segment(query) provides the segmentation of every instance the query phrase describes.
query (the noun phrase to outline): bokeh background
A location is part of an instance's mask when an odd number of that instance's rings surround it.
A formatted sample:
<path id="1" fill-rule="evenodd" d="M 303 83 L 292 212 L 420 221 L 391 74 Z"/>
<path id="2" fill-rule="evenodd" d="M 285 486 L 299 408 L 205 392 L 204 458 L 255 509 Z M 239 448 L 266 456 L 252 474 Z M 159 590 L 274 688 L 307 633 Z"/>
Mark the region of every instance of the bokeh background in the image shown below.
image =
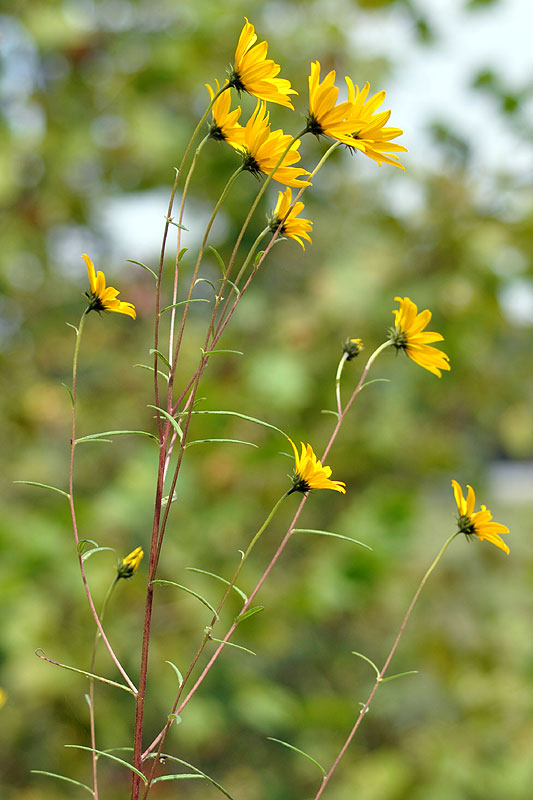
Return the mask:
<path id="1" fill-rule="evenodd" d="M 331 530 L 366 541 L 373 551 L 322 537 L 295 536 L 260 596 L 266 610 L 241 626 L 235 639 L 258 655 L 228 650 L 170 737 L 167 750 L 211 773 L 238 800 L 300 800 L 314 796 L 321 774 L 310 763 L 266 738 L 285 739 L 330 765 L 371 686 L 372 671 L 350 652 L 356 649 L 382 664 L 417 582 L 455 522 L 450 478 L 472 484 L 498 520 L 511 526 L 510 557 L 484 543 L 455 542 L 423 595 L 393 665 L 395 671 L 418 669 L 419 674 L 384 685 L 326 795 L 330 800 L 527 800 L 533 784 L 533 642 L 531 626 L 533 472 L 532 375 L 533 278 L 531 268 L 531 67 L 527 0 L 322 0 L 273 2 L 146 0 L 17 0 L 1 6 L 0 196 L 2 205 L 0 328 L 2 451 L 0 685 L 8 697 L 0 713 L 1 797 L 27 800 L 84 797 L 84 790 L 30 773 L 31 768 L 59 772 L 90 783 L 89 755 L 62 745 L 89 743 L 85 680 L 36 659 L 38 646 L 54 659 L 86 669 L 94 632 L 78 573 L 66 504 L 61 496 L 11 482 L 30 479 L 66 488 L 69 421 L 68 385 L 75 324 L 83 309 L 87 279 L 80 253 L 87 252 L 138 309 L 137 322 L 119 315 L 89 316 L 80 361 L 79 433 L 153 427 L 150 373 L 132 365 L 149 362 L 154 282 L 127 257 L 155 265 L 173 170 L 208 99 L 203 83 L 223 78 L 246 14 L 298 92 L 297 114 L 273 107 L 274 124 L 294 133 L 301 126 L 310 60 L 386 92 L 392 124 L 404 128 L 406 172 L 338 151 L 306 195 L 306 214 L 316 225 L 306 254 L 291 240 L 277 246 L 241 306 L 222 345 L 245 352 L 213 359 L 202 387 L 205 408 L 234 410 L 267 420 L 320 449 L 331 431 L 335 369 L 345 337 L 361 336 L 369 352 L 382 341 L 397 294 L 431 308 L 454 369 L 440 379 L 387 351 L 372 376 L 388 379 L 364 390 L 328 460 L 349 494 L 317 493 L 306 506 L 302 526 Z M 252 439 L 260 448 L 205 444 L 189 451 L 162 559 L 161 577 L 187 584 L 216 603 L 221 589 L 213 580 L 185 571 L 190 565 L 230 576 L 239 554 L 288 483 L 283 440 L 273 432 L 236 419 L 199 417 L 194 435 Z M 156 451 L 149 439 L 122 436 L 113 443 L 80 446 L 77 458 L 77 504 L 82 535 L 110 548 L 87 561 L 93 593 L 102 600 L 118 558 L 149 539 Z M 190 596 L 162 588 L 156 604 L 146 737 L 160 729 L 176 684 L 166 658 L 185 670 L 210 614 Z M 108 632 L 131 674 L 137 674 L 146 566 L 118 587 L 107 616 Z M 198 166 L 186 221 L 191 249 L 236 160 L 229 148 L 211 142 Z M 128 696 L 98 689 L 98 741 L 103 748 L 130 745 L 133 707 Z M 210 240 L 226 256 L 257 188 L 252 176 L 241 177 Z M 282 536 L 297 499 L 291 496 L 259 545 L 240 583 L 249 591 Z M 127 798 L 129 774 L 110 762 L 100 764 L 104 799 Z M 159 783 L 154 798 L 222 796 L 206 783 Z M 196 362 L 207 304 L 193 307 L 182 375 Z M 311 169 L 326 146 L 309 139 L 302 145 L 303 163 Z M 250 231 L 250 244 L 277 196 L 273 189 Z M 361 364 L 347 365 L 345 391 L 356 381 Z M 202 275 L 216 280 L 217 264 L 207 255 Z M 115 678 L 103 651 L 97 667 Z M 255 102 L 243 97 L 246 115 Z"/>

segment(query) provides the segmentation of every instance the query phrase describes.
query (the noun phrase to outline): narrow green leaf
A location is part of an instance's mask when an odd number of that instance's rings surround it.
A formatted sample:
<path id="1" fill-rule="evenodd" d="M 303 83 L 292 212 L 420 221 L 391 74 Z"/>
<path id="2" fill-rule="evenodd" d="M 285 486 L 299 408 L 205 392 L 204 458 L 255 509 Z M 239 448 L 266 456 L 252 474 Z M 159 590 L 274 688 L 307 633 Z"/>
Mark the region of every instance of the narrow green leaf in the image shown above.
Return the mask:
<path id="1" fill-rule="evenodd" d="M 209 355 L 226 353 L 243 355 L 245 354 L 241 351 L 229 349 L 204 350 L 203 348 L 200 348 L 203 355 Z"/>
<path id="2" fill-rule="evenodd" d="M 53 665 L 58 666 L 69 671 L 72 671 L 94 679 L 123 690 L 133 695 L 136 693 L 128 686 L 124 685 L 90 672 L 67 665 L 49 658 L 45 655 L 41 648 L 39 648 L 35 651 L 35 655 L 39 658 Z"/>
<path id="3" fill-rule="evenodd" d="M 217 290 L 213 282 L 208 279 L 204 278 L 197 278 L 194 285 L 195 286 L 201 282 L 205 282 L 210 285 L 213 290 L 215 294 L 215 297 L 219 295 L 217 295 Z"/>
<path id="4" fill-rule="evenodd" d="M 249 608 L 245 611 L 238 615 L 235 619 L 235 621 L 237 624 L 254 615 L 264 610 L 264 606 L 254 606 L 256 607 Z"/>
<path id="5" fill-rule="evenodd" d="M 85 561 L 93 555 L 98 552 L 105 551 L 113 551 L 114 549 L 115 548 L 107 547 L 97 547 L 85 552 L 84 552 L 82 556 L 81 557 L 83 561 Z"/>
<path id="6" fill-rule="evenodd" d="M 184 681 L 181 671 L 179 669 L 172 661 L 166 660 L 165 663 L 169 664 L 174 671 L 178 679 L 178 687 L 179 689 L 182 685 Z"/>
<path id="7" fill-rule="evenodd" d="M 226 277 L 226 274 L 227 270 L 223 260 L 221 256 L 218 252 L 213 246 L 209 245 L 208 244 L 208 249 L 213 253 L 221 269 L 223 277 Z"/>
<path id="8" fill-rule="evenodd" d="M 56 778 L 63 781 L 73 784 L 85 789 L 94 797 L 94 791 L 90 787 L 85 784 L 78 781 L 62 775 L 41 770 L 33 769 L 29 771 L 34 774 L 38 774 Z"/>
<path id="9" fill-rule="evenodd" d="M 359 545 L 370 550 L 374 549 L 362 542 L 354 538 L 339 534 L 328 531 L 311 529 L 293 529 L 293 533 L 309 533 L 332 537 L 341 539 L 346 540 Z"/>
<path id="10" fill-rule="evenodd" d="M 181 716 L 176 713 L 172 713 L 168 715 L 168 720 L 172 720 L 177 723 L 175 724 L 180 724 L 182 720 Z"/>
<path id="11" fill-rule="evenodd" d="M 161 776 L 152 780 L 152 785 L 162 781 L 166 781 L 184 779 L 199 779 L 204 780 L 204 776 L 197 773 L 183 773 L 177 774 L 167 775 Z"/>
<path id="12" fill-rule="evenodd" d="M 326 771 L 322 765 L 315 759 L 307 753 L 300 749 L 282 740 L 272 737 L 267 737 L 268 740 L 276 742 L 298 753 L 303 756 L 315 765 L 321 772 L 326 777 Z"/>
<path id="13" fill-rule="evenodd" d="M 85 746 L 74 744 L 67 744 L 63 747 L 73 749 L 77 749 L 96 753 L 98 755 L 103 756 L 120 764 L 126 767 L 140 777 L 146 786 L 148 782 L 143 773 L 128 762 L 108 752 L 95 749 Z"/>
<path id="14" fill-rule="evenodd" d="M 391 381 L 390 379 L 380 378 L 376 378 L 366 382 L 362 385 L 361 390 L 366 387 L 371 385 L 371 384 L 379 382 L 383 382 L 390 383 Z"/>
<path id="15" fill-rule="evenodd" d="M 162 759 L 174 761 L 192 770 L 216 788 L 229 800 L 234 800 L 234 798 L 219 784 L 213 779 L 201 770 L 193 765 L 177 757 L 166 754 L 161 754 L 160 758 Z M 146 758 L 155 758 L 156 754 L 152 753 Z"/>
<path id="16" fill-rule="evenodd" d="M 75 440 L 75 445 L 84 442 L 90 442 L 103 439 L 107 436 L 116 435 L 141 435 L 153 439 L 159 443 L 158 438 L 153 434 L 149 432 L 140 430 L 113 430 L 87 435 Z"/>
<path id="17" fill-rule="evenodd" d="M 329 414 L 334 416 L 338 418 L 338 412 L 332 410 L 326 409 L 322 409 L 320 413 L 325 414 Z"/>
<path id="18" fill-rule="evenodd" d="M 70 398 L 72 406 L 74 406 L 74 397 L 71 389 L 68 385 L 63 382 L 60 384 L 64 387 L 68 394 Z"/>
<path id="19" fill-rule="evenodd" d="M 356 651 L 352 651 L 352 655 L 353 654 L 357 656 L 372 666 L 376 674 L 376 676 L 379 680 L 380 671 L 376 664 L 369 658 L 363 654 Z"/>
<path id="20" fill-rule="evenodd" d="M 79 553 L 83 552 L 87 543 L 91 544 L 95 547 L 99 546 L 97 542 L 91 539 L 80 539 L 77 548 Z"/>
<path id="21" fill-rule="evenodd" d="M 412 670 L 400 673 L 388 677 L 382 678 L 380 682 L 382 683 L 393 680 L 409 675 L 418 674 L 418 670 Z"/>
<path id="22" fill-rule="evenodd" d="M 152 269 L 141 262 L 136 260 L 130 259 L 126 259 L 127 262 L 135 264 L 141 267 L 153 275 L 157 283 L 158 279 L 158 275 Z"/>
<path id="23" fill-rule="evenodd" d="M 263 250 L 259 250 L 254 259 L 254 269 L 257 269 L 265 251 Z"/>
<path id="24" fill-rule="evenodd" d="M 193 572 L 206 575 L 216 579 L 224 584 L 229 585 L 230 581 L 216 574 L 202 569 L 191 567 L 186 567 L 187 570 Z M 246 602 L 248 599 L 244 592 L 235 585 L 231 588 Z"/>
<path id="25" fill-rule="evenodd" d="M 279 428 L 265 421 L 239 412 L 222 410 L 193 410 L 190 414 L 200 414 L 221 415 L 234 416 L 274 430 L 282 434 L 286 438 L 288 438 L 286 433 Z"/>
<path id="26" fill-rule="evenodd" d="M 150 355 L 152 355 L 156 354 L 163 362 L 168 368 L 171 372 L 172 367 L 167 357 L 160 351 L 156 349 L 151 348 L 149 351 Z"/>
<path id="27" fill-rule="evenodd" d="M 184 225 L 174 222 L 174 220 L 173 219 L 169 217 L 165 217 L 165 218 L 169 223 L 170 224 L 176 227 L 181 230 L 188 232 L 188 230 Z"/>
<path id="28" fill-rule="evenodd" d="M 205 298 L 195 298 L 188 300 L 180 301 L 174 304 L 165 307 L 158 313 L 162 314 L 166 311 L 183 305 L 187 305 L 191 303 L 195 303 L 199 302 L 206 303 L 212 302 Z"/>
<path id="29" fill-rule="evenodd" d="M 67 322 L 66 325 L 75 331 L 76 335 L 80 334 L 78 328 L 74 325 L 70 323 Z"/>
<path id="30" fill-rule="evenodd" d="M 204 438 L 206 439 L 194 440 L 190 442 L 185 446 L 188 448 L 194 445 L 201 443 L 237 443 L 247 445 L 255 448 L 259 448 L 256 444 L 242 440 L 231 439 L 227 438 Z"/>
<path id="31" fill-rule="evenodd" d="M 177 259 L 179 263 L 180 262 L 185 254 L 188 250 L 188 249 L 186 246 L 179 251 Z"/>
<path id="32" fill-rule="evenodd" d="M 180 589 L 197 598 L 201 602 L 218 618 L 216 610 L 203 596 L 185 586 L 172 581 L 165 580 L 161 579 L 156 579 L 152 581 L 152 585 L 166 585 L 173 586 Z"/>
<path id="33" fill-rule="evenodd" d="M 42 483 L 33 481 L 17 480 L 13 482 L 16 484 L 21 484 L 30 486 L 34 486 L 51 490 L 56 492 L 64 496 L 68 499 L 70 499 L 70 495 L 66 492 L 56 487 Z"/>
<path id="34" fill-rule="evenodd" d="M 234 282 L 229 279 L 226 280 L 226 281 L 235 291 L 237 295 L 239 298 L 241 293 L 238 287 Z"/>
<path id="35" fill-rule="evenodd" d="M 139 364 L 135 364 L 132 366 L 142 368 L 153 372 L 154 371 L 154 367 L 150 365 Z M 168 374 L 158 369 L 157 373 L 165 379 L 167 383 L 169 382 L 169 378 Z"/>
<path id="36" fill-rule="evenodd" d="M 179 424 L 175 418 L 163 409 L 154 405 L 148 404 L 147 407 L 152 408 L 158 411 L 166 417 L 170 422 L 176 431 L 181 442 L 183 438 L 183 432 Z"/>
<path id="37" fill-rule="evenodd" d="M 209 637 L 211 641 L 241 650 L 242 650 L 252 655 L 256 656 L 256 653 L 248 648 L 231 642 L 218 639 L 210 635 Z"/>

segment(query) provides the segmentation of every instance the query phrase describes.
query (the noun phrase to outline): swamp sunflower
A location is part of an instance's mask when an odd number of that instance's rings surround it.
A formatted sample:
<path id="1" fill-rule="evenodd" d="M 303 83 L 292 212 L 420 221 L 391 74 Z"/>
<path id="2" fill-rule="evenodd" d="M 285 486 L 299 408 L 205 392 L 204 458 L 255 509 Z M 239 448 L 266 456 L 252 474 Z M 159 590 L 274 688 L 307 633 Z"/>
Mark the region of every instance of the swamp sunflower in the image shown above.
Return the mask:
<path id="1" fill-rule="evenodd" d="M 351 115 L 350 119 L 356 121 L 351 133 L 353 141 L 348 145 L 353 149 L 357 149 L 379 164 L 385 163 L 405 169 L 399 161 L 394 151 L 408 151 L 405 146 L 390 141 L 403 133 L 402 129 L 391 127 L 384 127 L 390 117 L 391 111 L 376 112 L 386 97 L 385 91 L 381 91 L 368 98 L 370 86 L 368 81 L 360 92 L 358 85 L 353 84 L 352 80 L 346 76 L 349 101 L 352 105 Z"/>
<path id="2" fill-rule="evenodd" d="M 244 128 L 238 123 L 241 113 L 241 107 L 239 106 L 230 112 L 231 102 L 231 94 L 229 90 L 225 90 L 214 102 L 212 108 L 212 120 L 209 124 L 209 134 L 212 139 L 219 141 L 225 141 L 233 147 L 237 147 L 244 143 Z M 212 101 L 220 89 L 218 80 L 216 80 L 216 93 L 209 84 L 205 84 Z"/>
<path id="3" fill-rule="evenodd" d="M 268 47 L 267 41 L 256 44 L 257 36 L 253 25 L 245 17 L 245 24 L 240 35 L 235 54 L 235 61 L 229 76 L 229 84 L 239 92 L 246 92 L 262 100 L 279 104 L 293 109 L 289 95 L 298 93 L 291 87 L 290 81 L 276 77 L 280 70 L 280 66 L 270 59 L 266 58 Z"/>
<path id="4" fill-rule="evenodd" d="M 278 130 L 271 132 L 269 118 L 265 103 L 258 101 L 256 108 L 245 127 L 244 140 L 244 145 L 236 148 L 241 151 L 243 158 L 243 169 L 249 171 L 258 177 L 261 173 L 269 175 L 276 166 L 293 137 Z M 311 185 L 309 181 L 302 180 L 300 176 L 310 174 L 305 168 L 292 166 L 300 160 L 299 148 L 300 140 L 296 139 L 284 157 L 282 164 L 272 175 L 273 179 L 287 186 L 299 187 Z"/>
<path id="5" fill-rule="evenodd" d="M 504 525 L 492 521 L 492 513 L 483 504 L 480 511 L 474 513 L 475 501 L 475 493 L 471 486 L 467 485 L 468 493 L 465 500 L 461 486 L 453 479 L 452 486 L 459 513 L 458 522 L 459 530 L 467 536 L 476 536 L 481 541 L 486 540 L 505 552 L 509 554 L 509 548 L 500 535 L 509 533 L 509 529 Z"/>
<path id="6" fill-rule="evenodd" d="M 354 130 L 353 107 L 352 103 L 348 101 L 337 104 L 339 90 L 334 83 L 336 74 L 334 70 L 330 71 L 320 83 L 320 74 L 321 66 L 319 61 L 311 63 L 311 70 L 309 78 L 309 108 L 307 120 L 307 130 L 316 136 L 325 135 L 349 145 L 353 143 L 352 135 Z"/>
<path id="7" fill-rule="evenodd" d="M 403 350 L 414 362 L 441 378 L 441 370 L 450 370 L 449 358 L 445 353 L 430 345 L 431 342 L 442 341 L 444 337 L 437 332 L 423 331 L 431 319 L 432 314 L 428 309 L 418 313 L 417 306 L 407 297 L 394 297 L 400 304 L 400 308 L 392 312 L 395 318 L 395 326 L 389 329 L 391 343 L 399 350 Z"/>
<path id="8" fill-rule="evenodd" d="M 90 286 L 90 292 L 85 292 L 89 302 L 88 311 L 109 311 L 126 314 L 134 319 L 136 318 L 136 313 L 134 305 L 130 303 L 119 301 L 117 298 L 119 291 L 110 286 L 106 288 L 106 281 L 104 273 L 101 271 L 95 272 L 94 264 L 87 254 L 82 255 L 87 267 Z"/>
<path id="9" fill-rule="evenodd" d="M 292 204 L 292 190 L 288 186 L 284 192 L 280 191 L 276 205 L 269 219 L 269 226 L 272 233 L 276 232 L 283 219 L 283 223 L 280 232 L 282 235 L 295 240 L 301 245 L 303 250 L 305 250 L 304 239 L 310 243 L 312 243 L 309 233 L 312 229 L 313 223 L 309 220 L 301 218 L 297 218 L 304 208 L 304 203 L 300 201 Z"/>
<path id="10" fill-rule="evenodd" d="M 313 489 L 329 489 L 337 491 L 344 494 L 346 493 L 345 483 L 338 481 L 332 481 L 330 478 L 332 472 L 331 468 L 327 466 L 323 466 L 314 453 L 310 444 L 305 445 L 301 442 L 302 451 L 300 456 L 294 442 L 290 438 L 289 441 L 294 451 L 295 463 L 295 467 L 293 479 L 293 486 L 289 493 L 298 492 L 305 493 Z"/>

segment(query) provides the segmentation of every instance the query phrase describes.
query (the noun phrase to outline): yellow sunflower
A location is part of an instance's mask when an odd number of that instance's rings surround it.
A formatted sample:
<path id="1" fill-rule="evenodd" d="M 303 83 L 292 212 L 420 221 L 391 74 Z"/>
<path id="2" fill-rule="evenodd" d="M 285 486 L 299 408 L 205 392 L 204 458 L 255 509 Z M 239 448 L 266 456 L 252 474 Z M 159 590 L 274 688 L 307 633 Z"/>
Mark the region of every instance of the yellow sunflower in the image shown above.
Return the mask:
<path id="1" fill-rule="evenodd" d="M 244 128 L 238 123 L 241 113 L 241 107 L 239 106 L 230 112 L 231 102 L 231 95 L 229 91 L 224 91 L 214 102 L 212 108 L 212 120 L 209 124 L 209 133 L 210 137 L 218 141 L 225 141 L 233 147 L 237 147 L 243 144 L 244 140 Z M 210 96 L 211 101 L 220 89 L 218 80 L 216 80 L 216 93 L 209 84 L 205 84 Z"/>
<path id="2" fill-rule="evenodd" d="M 312 243 L 309 233 L 312 229 L 313 223 L 309 220 L 300 218 L 296 219 L 304 208 L 304 203 L 299 201 L 292 205 L 292 191 L 288 186 L 284 192 L 280 191 L 278 195 L 278 200 L 269 220 L 269 226 L 272 233 L 276 232 L 282 220 L 284 220 L 280 231 L 281 234 L 297 241 L 305 251 L 304 239 L 310 243 Z"/>
<path id="3" fill-rule="evenodd" d="M 330 467 L 322 465 L 314 453 L 310 444 L 305 445 L 301 442 L 302 451 L 300 456 L 293 440 L 289 439 L 294 452 L 295 462 L 295 467 L 293 479 L 293 486 L 289 493 L 298 492 L 305 493 L 313 489 L 330 489 L 345 494 L 346 491 L 344 482 L 329 480 L 332 472 Z"/>
<path id="4" fill-rule="evenodd" d="M 334 83 L 336 74 L 334 70 L 330 71 L 320 83 L 320 74 L 321 66 L 319 61 L 311 63 L 311 70 L 309 78 L 309 110 L 307 120 L 307 130 L 317 136 L 324 135 L 349 145 L 353 143 L 352 134 L 354 130 L 353 117 L 353 104 L 348 101 L 337 104 L 339 90 Z"/>
<path id="5" fill-rule="evenodd" d="M 240 35 L 235 54 L 235 62 L 229 76 L 229 84 L 240 92 L 244 91 L 262 100 L 279 104 L 294 109 L 288 95 L 298 93 L 291 88 L 290 80 L 276 78 L 281 68 L 271 59 L 266 58 L 268 45 L 266 41 L 256 45 L 257 36 L 253 25 L 245 18 L 245 24 Z"/>
<path id="6" fill-rule="evenodd" d="M 143 557 L 144 553 L 140 546 L 123 558 L 119 565 L 118 564 L 117 573 L 119 578 L 129 578 L 136 572 Z"/>
<path id="7" fill-rule="evenodd" d="M 268 114 L 265 103 L 258 101 L 257 107 L 245 127 L 243 146 L 237 147 L 243 155 L 243 168 L 257 176 L 261 173 L 269 175 L 276 166 L 290 142 L 292 137 L 281 130 L 271 132 Z M 299 148 L 301 140 L 296 140 L 292 145 L 285 156 L 281 166 L 272 175 L 273 179 L 287 186 L 301 187 L 311 185 L 308 181 L 302 180 L 300 176 L 310 174 L 304 168 L 291 166 L 300 160 Z"/>
<path id="8" fill-rule="evenodd" d="M 480 511 L 474 513 L 475 501 L 475 493 L 471 486 L 467 486 L 468 490 L 467 499 L 464 498 L 461 486 L 453 479 L 452 486 L 459 513 L 458 524 L 459 530 L 467 536 L 476 535 L 480 541 L 485 539 L 509 555 L 509 548 L 499 535 L 509 533 L 509 529 L 504 525 L 492 521 L 492 513 L 483 504 Z"/>
<path id="9" fill-rule="evenodd" d="M 93 263 L 86 253 L 82 255 L 87 267 L 90 286 L 90 293 L 86 291 L 86 295 L 89 300 L 89 305 L 88 310 L 103 311 L 109 311 L 126 314 L 135 319 L 136 313 L 134 305 L 130 303 L 119 301 L 117 298 L 119 291 L 112 287 L 106 287 L 106 281 L 104 273 L 99 270 L 96 274 Z"/>
<path id="10" fill-rule="evenodd" d="M 386 163 L 404 169 L 394 151 L 407 151 L 408 148 L 390 141 L 403 133 L 402 129 L 384 126 L 390 117 L 390 110 L 376 113 L 377 108 L 382 104 L 385 98 L 385 91 L 378 92 L 368 99 L 370 86 L 367 81 L 361 92 L 358 86 L 353 84 L 352 80 L 346 76 L 349 101 L 352 105 L 350 120 L 352 126 L 352 143 L 348 142 L 350 147 L 359 150 L 379 164 Z"/>
<path id="11" fill-rule="evenodd" d="M 428 343 L 444 340 L 440 333 L 423 331 L 431 319 L 431 313 L 428 309 L 417 314 L 417 306 L 407 297 L 403 298 L 395 297 L 395 301 L 400 302 L 400 309 L 393 311 L 395 319 L 395 326 L 390 329 L 390 342 L 399 350 L 403 350 L 414 362 L 441 378 L 441 370 L 450 370 L 449 357 L 444 353 Z"/>

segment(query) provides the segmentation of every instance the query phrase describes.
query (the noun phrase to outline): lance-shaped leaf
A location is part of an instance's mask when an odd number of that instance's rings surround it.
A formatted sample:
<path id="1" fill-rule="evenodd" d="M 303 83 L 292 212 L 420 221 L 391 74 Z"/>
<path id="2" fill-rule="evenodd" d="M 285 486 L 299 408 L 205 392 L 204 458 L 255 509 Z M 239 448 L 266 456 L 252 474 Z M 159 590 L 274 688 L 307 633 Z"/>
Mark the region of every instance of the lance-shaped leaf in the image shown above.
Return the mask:
<path id="1" fill-rule="evenodd" d="M 321 772 L 326 777 L 326 771 L 322 765 L 315 759 L 304 751 L 282 740 L 272 737 L 267 737 L 267 739 L 278 743 L 298 753 L 303 756 L 315 765 Z"/>
<path id="2" fill-rule="evenodd" d="M 160 579 L 156 579 L 152 581 L 152 585 L 167 585 L 176 587 L 195 597 L 201 602 L 212 612 L 214 616 L 218 617 L 216 610 L 203 596 L 196 592 L 185 586 L 172 581 Z"/>

